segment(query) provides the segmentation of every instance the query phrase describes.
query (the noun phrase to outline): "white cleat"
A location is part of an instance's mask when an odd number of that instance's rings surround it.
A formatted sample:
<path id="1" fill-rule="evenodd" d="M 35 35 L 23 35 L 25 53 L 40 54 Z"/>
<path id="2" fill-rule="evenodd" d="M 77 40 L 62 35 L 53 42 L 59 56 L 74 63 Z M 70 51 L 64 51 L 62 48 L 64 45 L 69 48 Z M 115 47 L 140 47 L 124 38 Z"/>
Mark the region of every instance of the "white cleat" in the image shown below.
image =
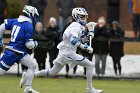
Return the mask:
<path id="1" fill-rule="evenodd" d="M 39 93 L 39 92 L 35 90 L 30 87 L 26 87 L 24 90 L 24 93 Z"/>
<path id="2" fill-rule="evenodd" d="M 102 93 L 103 91 L 103 90 L 92 88 L 90 89 L 88 89 L 88 93 Z"/>
<path id="3" fill-rule="evenodd" d="M 26 76 L 25 78 L 26 72 L 23 72 L 22 77 L 20 81 L 20 86 L 21 88 L 25 85 L 26 81 Z"/>

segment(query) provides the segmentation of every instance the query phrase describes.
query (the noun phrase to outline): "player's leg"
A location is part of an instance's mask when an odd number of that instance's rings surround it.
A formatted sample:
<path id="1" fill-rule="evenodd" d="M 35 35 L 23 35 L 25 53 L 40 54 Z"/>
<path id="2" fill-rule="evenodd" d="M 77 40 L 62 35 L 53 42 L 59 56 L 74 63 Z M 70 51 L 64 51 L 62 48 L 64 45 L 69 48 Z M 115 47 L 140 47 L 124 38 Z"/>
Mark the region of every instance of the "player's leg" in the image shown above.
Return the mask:
<path id="1" fill-rule="evenodd" d="M 7 71 L 3 70 L 0 66 L 0 75 L 4 75 L 6 72 Z"/>
<path id="2" fill-rule="evenodd" d="M 4 54 L 0 60 L 0 75 L 2 75 L 6 73 L 11 67 L 20 56 L 21 55 L 17 53 L 10 50 L 7 50 L 7 48 L 4 52 Z"/>
<path id="3" fill-rule="evenodd" d="M 33 92 L 34 93 L 38 93 L 38 92 L 32 89 L 32 81 L 34 76 L 35 70 L 37 66 L 37 64 L 30 55 L 27 55 L 27 56 L 23 58 L 20 62 L 21 64 L 27 66 L 28 68 L 27 72 L 22 74 L 25 76 L 22 77 L 21 82 L 21 87 L 24 83 L 25 85 L 24 93 Z"/>
<path id="4" fill-rule="evenodd" d="M 52 76 L 53 76 L 57 74 L 59 71 L 60 73 L 60 71 L 63 67 L 64 65 L 63 60 L 64 62 L 64 58 L 58 55 L 58 57 L 52 62 L 54 63 L 53 67 L 49 70 L 47 70 L 47 69 L 35 72 L 35 76 L 49 76 L 47 75 Z"/>
<path id="5" fill-rule="evenodd" d="M 63 65 L 61 65 L 61 64 L 56 62 L 50 70 L 47 70 L 47 69 L 35 72 L 35 75 L 36 77 L 41 76 L 54 76 L 60 72 L 63 67 Z"/>
<path id="6" fill-rule="evenodd" d="M 84 66 L 86 68 L 86 72 L 87 82 L 87 86 L 88 88 L 92 88 L 92 82 L 93 72 L 93 68 L 94 64 L 87 59 L 85 57 L 85 59 L 79 62 L 78 61 L 78 65 Z"/>
<path id="7" fill-rule="evenodd" d="M 64 66 L 59 63 L 55 62 L 54 66 L 48 71 L 48 75 L 53 76 L 57 74 L 62 70 L 63 67 Z"/>
<path id="8" fill-rule="evenodd" d="M 75 59 L 76 62 L 72 63 L 74 64 L 74 63 L 78 65 L 82 66 L 86 68 L 86 72 L 87 84 L 88 93 L 101 93 L 102 91 L 103 90 L 94 89 L 92 83 L 93 72 L 93 68 L 94 64 L 86 58 L 78 54 L 74 54 L 71 56 L 74 60 Z"/>

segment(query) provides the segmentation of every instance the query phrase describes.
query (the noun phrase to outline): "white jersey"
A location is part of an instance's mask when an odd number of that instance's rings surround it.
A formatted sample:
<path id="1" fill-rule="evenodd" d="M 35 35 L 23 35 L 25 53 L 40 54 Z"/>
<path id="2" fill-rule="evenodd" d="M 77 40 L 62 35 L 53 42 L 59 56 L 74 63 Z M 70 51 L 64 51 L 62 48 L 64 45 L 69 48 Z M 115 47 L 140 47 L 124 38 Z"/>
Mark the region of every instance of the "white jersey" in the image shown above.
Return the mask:
<path id="1" fill-rule="evenodd" d="M 78 46 L 74 45 L 71 44 L 70 38 L 73 36 L 80 40 L 80 38 L 82 35 L 82 33 L 85 29 L 86 28 L 79 23 L 77 22 L 72 22 L 67 28 L 64 32 L 63 37 L 63 38 L 62 42 L 59 43 L 57 47 L 60 51 L 63 50 L 69 51 L 73 51 L 76 52 Z"/>

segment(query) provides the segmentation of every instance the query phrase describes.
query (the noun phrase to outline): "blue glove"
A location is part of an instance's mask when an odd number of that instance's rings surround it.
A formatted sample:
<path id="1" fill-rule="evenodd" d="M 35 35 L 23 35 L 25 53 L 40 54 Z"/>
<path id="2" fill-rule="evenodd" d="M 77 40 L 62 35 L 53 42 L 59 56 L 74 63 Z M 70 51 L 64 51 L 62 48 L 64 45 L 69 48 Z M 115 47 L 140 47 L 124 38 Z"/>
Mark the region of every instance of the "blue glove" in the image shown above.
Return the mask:
<path id="1" fill-rule="evenodd" d="M 85 43 L 83 47 L 85 48 L 83 49 L 87 49 L 89 47 L 87 43 Z"/>
<path id="2" fill-rule="evenodd" d="M 0 36 L 0 47 L 3 47 L 4 46 L 2 38 Z"/>
<path id="3" fill-rule="evenodd" d="M 93 53 L 93 48 L 87 45 L 89 44 L 86 43 L 84 44 L 80 44 L 79 48 L 80 46 L 80 48 L 85 50 L 89 52 L 89 53 Z"/>

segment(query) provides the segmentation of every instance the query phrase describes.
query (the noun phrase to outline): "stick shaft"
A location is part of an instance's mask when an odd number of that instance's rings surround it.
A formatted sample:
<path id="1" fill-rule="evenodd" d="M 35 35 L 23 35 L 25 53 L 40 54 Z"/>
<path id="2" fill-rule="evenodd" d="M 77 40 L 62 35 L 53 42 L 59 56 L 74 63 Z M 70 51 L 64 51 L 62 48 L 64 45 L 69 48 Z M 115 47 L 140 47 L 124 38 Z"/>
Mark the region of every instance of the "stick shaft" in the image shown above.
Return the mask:
<path id="1" fill-rule="evenodd" d="M 89 40 L 90 38 L 89 46 L 92 47 L 92 37 L 90 35 Z"/>

